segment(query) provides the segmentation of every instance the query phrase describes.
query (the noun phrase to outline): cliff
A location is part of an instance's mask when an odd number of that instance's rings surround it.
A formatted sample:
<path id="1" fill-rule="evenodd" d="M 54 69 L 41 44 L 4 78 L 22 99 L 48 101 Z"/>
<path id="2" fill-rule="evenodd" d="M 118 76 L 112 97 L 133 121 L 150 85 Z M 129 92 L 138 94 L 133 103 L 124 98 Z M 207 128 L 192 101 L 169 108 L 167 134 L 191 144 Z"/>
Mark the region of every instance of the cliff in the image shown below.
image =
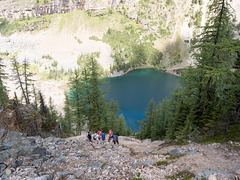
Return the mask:
<path id="1" fill-rule="evenodd" d="M 21 0 L 4 0 L 0 1 L 0 18 L 14 19 L 18 19 L 24 16 L 26 17 L 39 16 L 50 14 L 53 14 L 58 13 L 56 14 L 72 12 L 78 10 L 82 10 L 86 11 L 93 10 L 100 10 L 108 8 L 106 7 L 116 8 L 120 3 L 125 4 L 130 4 L 135 2 L 139 0 L 46 0 L 42 2 L 35 0 L 29 0 L 25 1 Z"/>

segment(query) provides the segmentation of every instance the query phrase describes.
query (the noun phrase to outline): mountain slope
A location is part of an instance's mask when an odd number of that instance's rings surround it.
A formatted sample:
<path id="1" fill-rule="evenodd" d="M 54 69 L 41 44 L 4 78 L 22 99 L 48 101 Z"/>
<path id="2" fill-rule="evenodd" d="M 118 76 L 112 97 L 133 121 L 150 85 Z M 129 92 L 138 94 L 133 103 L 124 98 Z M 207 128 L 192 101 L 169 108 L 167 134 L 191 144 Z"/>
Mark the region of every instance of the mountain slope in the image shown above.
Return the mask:
<path id="1" fill-rule="evenodd" d="M 176 145 L 169 146 L 163 142 L 157 141 L 152 142 L 148 140 L 142 142 L 133 138 L 127 137 L 120 137 L 120 145 L 113 145 L 112 142 L 104 147 L 95 143 L 88 142 L 85 135 L 68 138 L 64 139 L 52 137 L 44 139 L 40 137 L 25 137 L 16 132 L 6 131 L 1 128 L 0 135 L 3 143 L 1 146 L 0 157 L 0 177 L 3 179 L 50 179 L 107 179 L 131 179 L 135 178 L 150 179 L 170 179 L 177 178 L 192 177 L 212 179 L 233 179 L 239 175 L 239 152 L 230 148 L 234 146 L 229 146 L 217 144 L 202 145 L 193 143 L 187 145 L 175 146 Z"/>

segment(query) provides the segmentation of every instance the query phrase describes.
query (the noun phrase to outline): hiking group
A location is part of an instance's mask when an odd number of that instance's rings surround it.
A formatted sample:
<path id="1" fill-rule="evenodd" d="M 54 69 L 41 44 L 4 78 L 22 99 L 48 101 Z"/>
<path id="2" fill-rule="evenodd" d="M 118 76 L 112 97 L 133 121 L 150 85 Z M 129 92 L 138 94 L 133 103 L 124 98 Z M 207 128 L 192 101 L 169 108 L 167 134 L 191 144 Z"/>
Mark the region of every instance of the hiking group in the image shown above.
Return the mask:
<path id="1" fill-rule="evenodd" d="M 104 131 L 102 130 L 96 131 L 92 136 L 91 130 L 88 131 L 87 136 L 88 140 L 91 142 L 92 142 L 92 138 L 97 144 L 105 145 L 106 143 L 106 136 L 108 136 L 108 141 L 109 143 L 112 138 L 114 144 L 117 144 L 115 143 L 119 144 L 118 137 L 118 135 L 113 135 L 113 129 L 110 129 L 108 133 L 109 134 L 104 133 Z"/>

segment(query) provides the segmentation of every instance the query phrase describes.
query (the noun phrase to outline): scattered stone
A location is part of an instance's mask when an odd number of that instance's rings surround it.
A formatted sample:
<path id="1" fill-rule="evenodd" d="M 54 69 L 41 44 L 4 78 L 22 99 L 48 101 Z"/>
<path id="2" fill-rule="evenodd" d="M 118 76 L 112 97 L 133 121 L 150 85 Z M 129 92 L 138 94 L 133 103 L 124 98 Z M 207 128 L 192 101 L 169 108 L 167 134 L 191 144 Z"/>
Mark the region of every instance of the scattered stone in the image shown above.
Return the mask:
<path id="1" fill-rule="evenodd" d="M 6 175 L 9 175 L 13 172 L 9 169 L 6 169 L 5 172 Z"/>
<path id="2" fill-rule="evenodd" d="M 80 169 L 73 171 L 73 173 L 75 177 L 76 178 L 80 179 L 82 176 L 83 174 L 84 176 L 84 171 Z"/>
<path id="3" fill-rule="evenodd" d="M 183 159 L 192 159 L 197 157 L 187 156 L 183 158 L 176 159 L 172 162 L 167 160 L 169 164 L 166 166 L 157 166 L 153 163 L 160 161 L 166 161 L 166 156 L 162 155 L 170 150 L 173 147 L 165 147 L 160 150 L 153 149 L 153 147 L 159 148 L 159 142 L 152 142 L 148 141 L 141 143 L 141 141 L 128 137 L 121 137 L 126 146 L 114 146 L 113 148 L 111 143 L 107 144 L 103 150 L 101 145 L 93 143 L 96 149 L 91 148 L 89 142 L 84 138 L 75 139 L 74 137 L 64 139 L 52 137 L 46 139 L 46 141 L 40 137 L 33 137 L 27 138 L 27 143 L 22 143 L 26 138 L 22 136 L 19 140 L 20 142 L 18 147 L 17 144 L 7 145 L 8 142 L 1 144 L 0 158 L 5 159 L 0 165 L 0 179 L 4 180 L 13 179 L 53 180 L 62 179 L 104 179 L 108 180 L 113 179 L 130 179 L 138 177 L 145 179 L 165 179 L 165 175 L 175 175 L 183 169 L 192 168 L 190 167 L 184 167 L 186 163 L 182 163 Z M 193 143 L 191 145 L 185 146 L 188 148 L 175 148 L 170 154 L 176 155 L 187 154 L 196 154 L 197 151 L 191 149 L 197 149 L 199 153 L 196 155 L 204 157 L 202 150 Z M 214 172 L 205 177 L 221 180 L 221 178 L 226 178 L 226 174 Z M 220 149 L 221 145 L 213 145 L 208 148 L 213 148 Z M 238 154 L 233 151 L 231 155 L 237 157 Z M 237 158 L 235 158 L 231 160 L 231 164 Z M 230 151 L 226 152 L 229 158 Z M 6 149 L 5 146 L 8 146 L 12 148 Z M 141 147 L 143 148 L 136 148 L 135 145 Z M 195 167 L 195 172 L 196 170 L 197 164 Z M 125 138 L 128 140 L 123 140 Z"/>
<path id="4" fill-rule="evenodd" d="M 88 164 L 81 165 L 84 167 L 102 167 L 103 163 L 90 163 Z"/>

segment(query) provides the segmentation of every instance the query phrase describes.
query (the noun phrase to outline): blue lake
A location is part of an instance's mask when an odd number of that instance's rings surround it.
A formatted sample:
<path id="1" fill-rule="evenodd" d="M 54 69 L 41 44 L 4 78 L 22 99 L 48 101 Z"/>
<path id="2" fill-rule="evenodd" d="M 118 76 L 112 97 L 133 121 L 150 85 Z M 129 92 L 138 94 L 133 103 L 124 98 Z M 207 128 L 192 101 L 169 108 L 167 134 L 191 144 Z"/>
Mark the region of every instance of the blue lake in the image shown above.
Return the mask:
<path id="1" fill-rule="evenodd" d="M 166 97 L 170 95 L 176 88 L 179 84 L 179 77 L 163 72 L 158 71 L 153 69 L 139 69 L 137 70 L 131 71 L 125 75 L 119 77 L 109 78 L 105 78 L 105 88 L 109 88 L 105 98 L 109 102 L 112 98 L 119 103 L 120 109 L 126 120 L 127 126 L 131 128 L 135 132 L 139 131 L 139 124 L 136 122 L 145 118 L 144 114 L 149 102 L 153 97 L 156 103 L 160 102 Z"/>

